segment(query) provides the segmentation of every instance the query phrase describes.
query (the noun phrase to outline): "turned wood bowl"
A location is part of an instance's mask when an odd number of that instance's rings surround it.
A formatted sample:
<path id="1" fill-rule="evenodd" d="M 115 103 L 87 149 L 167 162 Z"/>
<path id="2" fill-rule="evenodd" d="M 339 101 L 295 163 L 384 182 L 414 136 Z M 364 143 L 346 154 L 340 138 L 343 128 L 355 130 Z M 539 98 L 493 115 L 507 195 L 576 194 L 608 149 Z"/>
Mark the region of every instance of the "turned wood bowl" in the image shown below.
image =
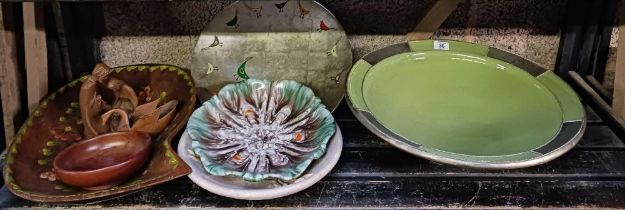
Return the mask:
<path id="1" fill-rule="evenodd" d="M 188 71 L 175 66 L 167 65 L 146 64 L 117 67 L 113 68 L 110 77 L 124 81 L 135 90 L 142 90 L 148 85 L 151 89 L 151 93 L 147 95 L 154 99 L 161 98 L 165 101 L 177 101 L 177 105 L 173 114 L 173 118 L 159 135 L 152 136 L 151 153 L 144 167 L 140 169 L 125 181 L 114 187 L 100 190 L 87 190 L 69 185 L 62 181 L 52 172 L 54 158 L 67 147 L 91 138 L 83 136 L 84 123 L 81 119 L 79 101 L 80 86 L 87 80 L 88 76 L 84 76 L 72 81 L 55 91 L 42 100 L 19 130 L 8 149 L 3 172 L 4 182 L 9 190 L 17 196 L 34 201 L 53 203 L 66 202 L 95 202 L 121 196 L 157 185 L 191 173 L 191 168 L 171 149 L 170 142 L 184 125 L 195 108 L 196 97 L 195 85 Z"/>
<path id="2" fill-rule="evenodd" d="M 53 162 L 53 166 L 54 172 L 58 179 L 69 185 L 83 188 L 89 190 L 97 190 L 109 188 L 119 184 L 127 179 L 143 166 L 150 154 L 150 148 L 151 138 L 149 134 L 142 132 L 117 132 L 97 136 L 93 138 L 74 144 L 66 148 L 57 155 Z"/>

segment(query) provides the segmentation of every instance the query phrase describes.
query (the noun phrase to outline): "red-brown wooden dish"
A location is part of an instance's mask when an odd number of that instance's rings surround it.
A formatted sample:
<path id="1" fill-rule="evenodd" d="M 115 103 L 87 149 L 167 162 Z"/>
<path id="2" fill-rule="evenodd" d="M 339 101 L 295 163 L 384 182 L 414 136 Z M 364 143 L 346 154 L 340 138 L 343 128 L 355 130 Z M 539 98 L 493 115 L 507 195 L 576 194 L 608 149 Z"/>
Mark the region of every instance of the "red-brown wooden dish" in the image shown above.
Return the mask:
<path id="1" fill-rule="evenodd" d="M 53 167 L 55 176 L 62 181 L 67 184 L 89 190 L 96 190 L 109 188 L 123 182 L 141 168 L 148 158 L 150 153 L 150 148 L 151 138 L 149 134 L 142 132 L 130 131 L 132 132 L 117 132 L 100 135 L 90 139 L 73 144 L 58 153 L 53 162 Z"/>
<path id="2" fill-rule="evenodd" d="M 49 202 L 95 201 L 112 197 L 116 197 L 162 183 L 190 173 L 191 169 L 176 154 L 171 148 L 170 142 L 184 125 L 194 109 L 196 101 L 195 93 L 195 85 L 188 71 L 175 66 L 165 65 L 134 65 L 114 68 L 110 76 L 123 81 L 136 90 L 140 90 L 146 86 L 150 86 L 149 97 L 153 98 L 166 97 L 165 101 L 178 100 L 173 119 L 159 136 L 152 136 L 152 155 L 143 170 L 139 171 L 123 183 L 111 188 L 92 191 L 70 186 L 56 179 L 55 175 L 51 173 L 54 157 L 61 151 L 72 143 L 83 139 L 83 123 L 80 116 L 79 95 L 82 82 L 86 80 L 87 75 L 72 81 L 46 97 L 32 113 L 17 133 L 16 137 L 8 149 L 3 172 L 5 182 L 9 190 L 18 196 L 32 201 Z"/>

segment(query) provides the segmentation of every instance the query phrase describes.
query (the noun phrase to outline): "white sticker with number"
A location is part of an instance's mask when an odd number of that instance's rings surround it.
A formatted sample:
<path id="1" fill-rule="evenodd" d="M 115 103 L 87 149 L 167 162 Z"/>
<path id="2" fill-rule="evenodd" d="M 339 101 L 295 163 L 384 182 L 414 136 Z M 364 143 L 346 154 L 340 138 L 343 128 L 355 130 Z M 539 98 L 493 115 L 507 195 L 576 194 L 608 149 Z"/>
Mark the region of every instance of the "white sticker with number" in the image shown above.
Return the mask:
<path id="1" fill-rule="evenodd" d="M 440 41 L 435 41 L 433 42 L 434 44 L 433 48 L 436 50 L 449 50 L 449 44 L 448 42 Z"/>

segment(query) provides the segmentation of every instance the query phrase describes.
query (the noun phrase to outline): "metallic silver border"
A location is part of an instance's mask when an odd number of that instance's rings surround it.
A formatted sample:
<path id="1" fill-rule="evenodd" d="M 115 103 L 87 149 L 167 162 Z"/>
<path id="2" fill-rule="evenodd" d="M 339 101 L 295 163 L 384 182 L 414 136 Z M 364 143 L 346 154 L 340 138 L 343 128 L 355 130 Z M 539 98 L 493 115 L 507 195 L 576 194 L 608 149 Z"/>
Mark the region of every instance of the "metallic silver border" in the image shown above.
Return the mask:
<path id="1" fill-rule="evenodd" d="M 530 74 L 534 77 L 537 77 L 542 74 L 548 71 L 548 70 L 537 63 L 527 59 L 523 58 L 512 53 L 508 51 L 503 50 L 491 47 L 488 48 L 487 57 L 488 57 L 509 63 Z"/>
<path id="2" fill-rule="evenodd" d="M 498 162 L 480 162 L 464 160 L 436 155 L 427 152 L 420 149 L 418 149 L 424 146 L 415 147 L 416 143 L 409 143 L 404 140 L 394 138 L 393 136 L 383 132 L 382 130 L 389 130 L 385 128 L 380 128 L 375 124 L 375 120 L 370 119 L 367 115 L 363 114 L 367 110 L 361 110 L 354 108 L 348 91 L 346 90 L 346 101 L 350 109 L 359 121 L 368 129 L 376 135 L 394 146 L 402 150 L 417 156 L 437 162 L 457 166 L 480 169 L 513 169 L 533 166 L 542 164 L 550 161 L 562 155 L 574 147 L 581 139 L 586 128 L 587 120 L 586 114 L 584 111 L 581 121 L 581 127 L 573 137 L 564 144 L 554 150 L 531 159 L 520 161 Z M 383 48 L 378 51 L 393 47 L 393 45 Z M 348 79 L 351 72 L 351 68 L 348 74 Z M 557 135 L 561 135 L 560 130 Z M 370 53 L 364 56 L 367 57 Z M 531 150 L 527 152 L 534 152 Z M 375 51 L 371 53 L 377 53 Z M 522 60 L 527 60 L 523 58 Z"/>

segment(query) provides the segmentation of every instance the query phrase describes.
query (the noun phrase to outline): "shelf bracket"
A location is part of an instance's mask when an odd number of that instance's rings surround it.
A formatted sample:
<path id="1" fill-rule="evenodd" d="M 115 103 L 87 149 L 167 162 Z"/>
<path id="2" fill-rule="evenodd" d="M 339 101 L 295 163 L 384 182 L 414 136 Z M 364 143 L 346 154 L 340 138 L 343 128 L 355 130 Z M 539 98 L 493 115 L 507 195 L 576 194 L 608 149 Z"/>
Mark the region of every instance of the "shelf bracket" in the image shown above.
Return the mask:
<path id="1" fill-rule="evenodd" d="M 408 33 L 407 37 L 409 41 L 419 40 L 426 39 L 430 39 L 433 34 L 457 7 L 461 0 L 438 0 L 430 7 L 428 11 L 420 21 L 418 25 L 413 29 L 413 31 Z"/>

